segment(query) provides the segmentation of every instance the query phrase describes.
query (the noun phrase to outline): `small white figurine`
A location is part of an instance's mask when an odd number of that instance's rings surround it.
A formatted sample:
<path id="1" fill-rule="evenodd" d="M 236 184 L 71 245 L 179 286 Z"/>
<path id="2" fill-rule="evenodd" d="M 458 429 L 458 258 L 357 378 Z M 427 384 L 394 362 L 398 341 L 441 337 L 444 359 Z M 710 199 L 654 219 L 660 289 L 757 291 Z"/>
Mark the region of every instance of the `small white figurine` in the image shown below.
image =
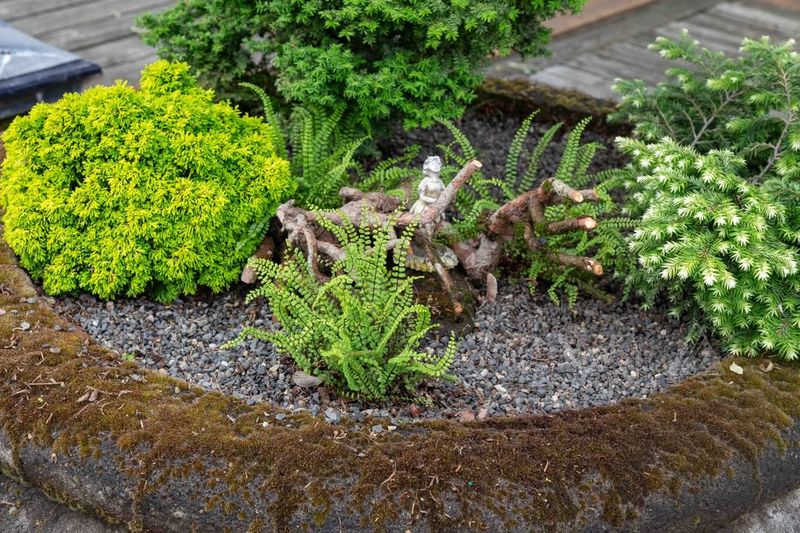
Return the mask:
<path id="1" fill-rule="evenodd" d="M 423 168 L 424 177 L 418 187 L 418 198 L 408 212 L 417 215 L 423 213 L 427 207 L 434 203 L 445 189 L 445 185 L 440 177 L 442 166 L 442 159 L 437 156 L 430 156 L 424 161 Z M 425 272 L 434 272 L 435 268 L 431 261 L 419 247 L 418 243 L 412 242 L 409 248 L 406 263 L 409 268 Z M 437 255 L 443 266 L 447 269 L 453 269 L 458 263 L 458 258 L 450 248 L 440 243 L 432 243 Z M 442 218 L 438 218 L 431 223 L 434 227 L 440 222 Z"/>
<path id="2" fill-rule="evenodd" d="M 438 156 L 428 156 L 424 162 L 423 167 L 423 173 L 424 177 L 418 187 L 418 200 L 411 206 L 410 213 L 415 214 L 421 214 L 428 206 L 436 201 L 445 188 L 444 184 L 440 177 L 442 165 L 442 159 Z"/>

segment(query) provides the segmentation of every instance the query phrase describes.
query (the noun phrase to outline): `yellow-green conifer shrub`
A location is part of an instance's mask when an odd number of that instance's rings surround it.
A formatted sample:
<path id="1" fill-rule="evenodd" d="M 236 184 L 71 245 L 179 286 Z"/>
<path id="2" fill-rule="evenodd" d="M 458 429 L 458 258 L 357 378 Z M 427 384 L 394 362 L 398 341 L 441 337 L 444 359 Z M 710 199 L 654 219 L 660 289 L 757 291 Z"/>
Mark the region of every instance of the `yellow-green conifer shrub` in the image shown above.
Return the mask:
<path id="1" fill-rule="evenodd" d="M 239 276 L 240 270 L 263 236 L 264 223 L 295 188 L 287 162 L 276 155 L 273 130 L 260 119 L 242 116 L 227 103 L 213 103 L 213 91 L 200 89 L 185 64 L 159 61 L 143 70 L 140 91 L 118 82 L 112 87 L 95 87 L 81 94 L 70 94 L 53 104 L 39 104 L 26 116 L 15 119 L 3 136 L 7 152 L 0 179 L 0 202 L 4 208 L 5 239 L 34 278 L 42 279 L 45 291 L 54 295 L 86 290 L 105 299 L 149 292 L 164 302 L 196 291 L 199 285 L 221 291 Z"/>

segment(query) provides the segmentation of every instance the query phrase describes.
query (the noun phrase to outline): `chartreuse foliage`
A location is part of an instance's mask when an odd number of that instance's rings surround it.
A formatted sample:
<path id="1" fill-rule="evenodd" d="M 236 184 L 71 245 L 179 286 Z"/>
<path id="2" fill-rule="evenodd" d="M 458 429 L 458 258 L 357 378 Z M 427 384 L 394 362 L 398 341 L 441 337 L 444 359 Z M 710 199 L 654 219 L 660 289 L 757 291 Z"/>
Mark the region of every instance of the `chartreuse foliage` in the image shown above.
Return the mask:
<path id="1" fill-rule="evenodd" d="M 372 399 L 384 399 L 390 396 L 414 391 L 423 379 L 447 377 L 446 372 L 454 359 L 456 344 L 452 337 L 444 355 L 436 356 L 418 351 L 419 342 L 433 328 L 429 308 L 414 303 L 413 278 L 406 276 L 404 255 L 410 243 L 413 228 L 406 229 L 395 246 L 392 267 L 387 267 L 387 246 L 393 237 L 392 224 L 370 230 L 366 214 L 359 230 L 343 218 L 344 226 L 337 226 L 319 216 L 319 223 L 337 238 L 345 253 L 344 258 L 332 266 L 333 278 L 323 284 L 319 282 L 300 252 L 290 251 L 283 265 L 256 258 L 250 262 L 264 284 L 247 295 L 248 301 L 264 296 L 281 325 L 278 331 L 245 328 L 231 344 L 236 344 L 249 337 L 266 340 L 291 357 L 303 371 L 316 376 L 345 394 Z"/>
<path id="2" fill-rule="evenodd" d="M 666 294 L 675 306 L 675 313 L 690 313 L 694 320 L 691 335 L 696 337 L 708 323 L 733 353 L 753 355 L 771 351 L 787 359 L 796 359 L 800 350 L 800 278 L 797 265 L 800 247 L 800 60 L 792 41 L 777 46 L 767 39 L 743 41 L 741 57 L 732 58 L 701 48 L 686 35 L 676 43 L 662 38 L 652 46 L 666 57 L 686 64 L 669 71 L 673 79 L 651 90 L 639 82 L 620 82 L 617 86 L 624 96 L 619 117 L 634 121 L 637 140 L 621 139 L 618 146 L 632 157 L 632 165 L 625 174 L 628 196 L 627 213 L 643 216 L 630 242 L 643 268 L 630 273 L 628 283 L 651 304 L 658 294 Z"/>
<path id="3" fill-rule="evenodd" d="M 189 62 L 205 83 L 210 83 L 222 94 L 228 96 L 238 93 L 237 82 L 247 80 L 262 86 L 273 81 L 279 94 L 290 103 L 329 114 L 344 108 L 345 122 L 355 123 L 367 130 L 375 123 L 388 119 L 403 119 L 407 126 L 430 125 L 436 117 L 456 118 L 474 97 L 474 89 L 482 80 L 481 69 L 492 54 L 506 54 L 515 49 L 525 55 L 542 54 L 550 32 L 541 23 L 558 13 L 577 11 L 586 0 L 542 0 L 536 1 L 478 0 L 185 0 L 163 13 L 143 17 L 139 22 L 145 29 L 145 42 L 157 47 L 164 58 Z"/>
<path id="4" fill-rule="evenodd" d="M 288 128 L 284 127 L 270 99 L 264 90 L 250 83 L 240 84 L 254 91 L 260 99 L 266 119 L 273 131 L 279 153 L 290 157 L 292 173 L 298 183 L 296 198 L 300 205 L 330 208 L 340 205 L 338 193 L 342 187 L 358 184 L 363 190 L 372 190 L 389 184 L 393 185 L 416 174 L 406 164 L 418 154 L 418 146 L 411 146 L 403 155 L 383 161 L 368 173 L 362 170 L 355 157 L 357 151 L 367 139 L 341 124 L 342 114 L 341 106 L 328 115 L 296 106 L 291 113 Z"/>
<path id="5" fill-rule="evenodd" d="M 4 209 L 5 238 L 33 277 L 42 279 L 47 293 L 59 294 L 85 290 L 104 298 L 132 296 L 148 291 L 166 302 L 181 294 L 193 294 L 200 285 L 219 291 L 237 279 L 245 262 L 264 235 L 252 228 L 273 214 L 278 204 L 295 190 L 286 161 L 276 156 L 273 131 L 259 119 L 243 117 L 227 104 L 213 102 L 213 92 L 198 88 L 186 65 L 158 61 L 144 70 L 139 91 L 119 82 L 113 87 L 95 87 L 81 94 L 69 94 L 55 104 L 38 104 L 27 116 L 17 118 L 3 136 L 7 153 L 0 183 L 0 200 Z"/>
<path id="6" fill-rule="evenodd" d="M 698 307 L 734 354 L 752 355 L 772 350 L 786 359 L 795 359 L 800 349 L 800 275 L 798 271 L 800 232 L 797 203 L 800 191 L 796 183 L 776 178 L 764 184 L 752 183 L 745 159 L 729 151 L 715 150 L 703 154 L 669 140 L 649 145 L 635 140 L 620 140 L 620 148 L 632 157 L 639 170 L 640 199 L 648 206 L 631 239 L 631 249 L 638 254 L 642 269 L 635 286 L 650 304 L 659 293 L 665 293 L 675 306 L 675 313 L 689 312 Z"/>
<path id="7" fill-rule="evenodd" d="M 622 229 L 632 226 L 633 220 L 616 216 L 617 206 L 608 193 L 611 188 L 619 185 L 617 176 L 609 172 L 594 175 L 588 171 L 599 145 L 595 143 L 580 143 L 583 133 L 590 119 L 580 121 L 567 136 L 559 165 L 554 176 L 540 176 L 539 163 L 563 124 L 559 123 L 547 128 L 531 151 L 524 147 L 537 112 L 523 120 L 508 149 L 503 178 L 486 178 L 478 172 L 471 178 L 469 185 L 461 189 L 455 203 L 459 216 L 453 225 L 458 239 L 468 238 L 482 231 L 486 212 L 496 210 L 503 203 L 522 193 L 533 189 L 543 178 L 554 177 L 576 189 L 594 186 L 601 200 L 596 203 L 585 202 L 581 204 L 566 203 L 547 207 L 545 213 L 548 223 L 580 216 L 591 216 L 601 223 L 592 233 L 575 231 L 559 235 L 541 235 L 544 245 L 539 252 L 531 252 L 521 237 L 511 243 L 510 250 L 528 264 L 526 272 L 531 290 L 535 290 L 537 280 L 549 282 L 548 294 L 555 303 L 560 300 L 559 291 L 563 291 L 570 306 L 575 304 L 579 290 L 598 296 L 605 295 L 596 286 L 594 276 L 576 268 L 553 263 L 547 256 L 548 252 L 561 252 L 576 255 L 589 255 L 596 258 L 608 270 L 628 271 L 628 253 Z M 478 155 L 471 143 L 452 123 L 444 122 L 454 138 L 452 144 L 439 146 L 447 156 L 443 174 L 450 179 L 464 163 Z"/>

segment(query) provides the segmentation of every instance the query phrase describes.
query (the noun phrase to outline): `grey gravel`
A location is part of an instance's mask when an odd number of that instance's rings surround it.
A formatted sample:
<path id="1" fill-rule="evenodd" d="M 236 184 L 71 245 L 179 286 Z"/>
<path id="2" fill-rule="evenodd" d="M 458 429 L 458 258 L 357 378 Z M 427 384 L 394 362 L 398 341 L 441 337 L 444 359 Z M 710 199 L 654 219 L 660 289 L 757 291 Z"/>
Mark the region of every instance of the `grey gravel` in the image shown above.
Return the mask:
<path id="1" fill-rule="evenodd" d="M 408 401 L 370 404 L 343 401 L 322 387 L 301 388 L 292 381 L 298 368 L 266 342 L 248 340 L 240 347 L 224 351 L 220 346 L 237 335 L 244 325 L 277 329 L 264 302 L 244 305 L 245 289 L 239 288 L 223 295 L 185 298 L 166 306 L 142 299 L 106 303 L 87 295 L 56 300 L 62 313 L 119 354 L 129 354 L 140 364 L 212 390 L 220 390 L 253 404 L 270 401 L 290 410 L 307 410 L 331 423 L 338 423 L 343 415 L 362 420 L 367 416 L 389 418 L 394 422 L 417 415 L 426 418 L 450 417 L 467 418 L 549 412 L 606 404 L 626 398 L 643 398 L 710 367 L 721 356 L 717 347 L 706 341 L 690 346 L 684 339 L 687 327 L 661 310 L 644 312 L 635 304 L 581 298 L 573 311 L 553 304 L 545 295 L 531 296 L 526 285 L 501 284 L 497 301 L 477 310 L 474 331 L 462 337 L 452 370 L 456 382 L 427 382 L 413 402 L 422 408 L 418 414 Z M 421 349 L 441 354 L 448 340 L 444 335 L 427 338 Z"/>

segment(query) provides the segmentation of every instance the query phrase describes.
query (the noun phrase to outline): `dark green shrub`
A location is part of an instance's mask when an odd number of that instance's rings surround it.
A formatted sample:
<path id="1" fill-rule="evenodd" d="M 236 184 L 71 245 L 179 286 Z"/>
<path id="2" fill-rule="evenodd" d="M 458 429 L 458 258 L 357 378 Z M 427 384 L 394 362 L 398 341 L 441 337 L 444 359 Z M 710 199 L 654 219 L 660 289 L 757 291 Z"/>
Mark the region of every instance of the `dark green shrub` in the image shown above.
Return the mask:
<path id="1" fill-rule="evenodd" d="M 159 48 L 164 58 L 189 62 L 202 79 L 227 97 L 238 93 L 237 81 L 250 81 L 260 86 L 268 85 L 273 71 L 276 89 L 288 102 L 300 104 L 310 110 L 323 109 L 329 114 L 343 105 L 347 122 L 353 121 L 367 129 L 377 120 L 401 118 L 408 125 L 429 125 L 436 117 L 458 117 L 474 96 L 473 90 L 481 81 L 480 70 L 491 54 L 506 54 L 514 49 L 526 55 L 542 54 L 550 31 L 540 24 L 557 13 L 578 10 L 586 0 L 503 1 L 495 0 L 435 0 L 423 2 L 415 0 L 260 0 L 185 0 L 169 11 L 143 17 L 139 22 L 146 30 L 144 41 Z"/>
<path id="2" fill-rule="evenodd" d="M 249 337 L 266 340 L 291 357 L 303 371 L 318 377 L 326 384 L 346 394 L 372 399 L 384 399 L 388 396 L 413 392 L 424 378 L 444 378 L 456 352 L 456 343 L 452 338 L 444 354 L 439 357 L 417 351 L 419 342 L 433 328 L 429 308 L 414 302 L 413 278 L 406 277 L 405 254 L 410 242 L 413 228 L 405 231 L 394 248 L 394 268 L 387 268 L 387 245 L 394 235 L 392 224 L 369 231 L 366 217 L 360 230 L 345 222 L 345 226 L 336 226 L 320 216 L 319 223 L 335 235 L 346 256 L 331 267 L 334 277 L 325 283 L 319 281 L 300 252 L 289 253 L 283 265 L 256 258 L 250 262 L 264 284 L 247 295 L 248 302 L 264 296 L 282 329 L 275 331 L 247 328 L 229 345 L 235 345 Z"/>
<path id="3" fill-rule="evenodd" d="M 69 94 L 57 103 L 37 105 L 28 116 L 17 118 L 3 136 L 7 152 L 0 183 L 0 197 L 4 210 L 5 238 L 33 277 L 43 279 L 45 291 L 56 294 L 85 290 L 104 298 L 131 296 L 150 290 L 162 301 L 195 292 L 199 284 L 220 291 L 237 278 L 243 265 L 264 235 L 258 230 L 295 186 L 289 175 L 288 162 L 276 156 L 272 130 L 259 119 L 243 117 L 227 104 L 213 103 L 213 92 L 198 88 L 186 65 L 160 61 L 144 69 L 139 92 L 119 82 L 113 87 L 95 87 L 82 94 Z"/>

